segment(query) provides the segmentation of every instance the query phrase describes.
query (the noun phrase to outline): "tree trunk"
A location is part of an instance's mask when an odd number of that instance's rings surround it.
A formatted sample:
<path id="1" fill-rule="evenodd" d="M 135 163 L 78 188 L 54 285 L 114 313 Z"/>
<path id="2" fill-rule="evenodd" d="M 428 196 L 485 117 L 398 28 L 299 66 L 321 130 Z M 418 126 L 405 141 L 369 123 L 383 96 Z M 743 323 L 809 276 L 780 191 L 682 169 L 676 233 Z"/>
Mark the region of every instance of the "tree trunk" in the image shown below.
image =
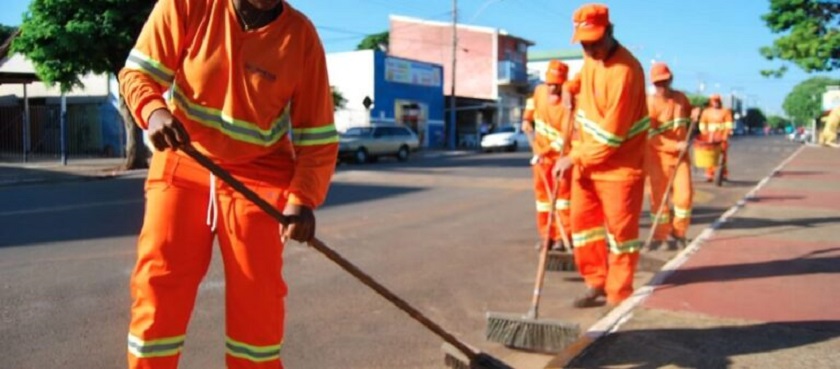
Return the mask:
<path id="1" fill-rule="evenodd" d="M 121 94 L 119 97 L 119 108 L 120 114 L 123 120 L 126 132 L 126 160 L 124 163 L 124 169 L 140 169 L 148 167 L 148 161 L 149 153 L 143 141 L 143 132 L 135 122 L 133 117 Z"/>

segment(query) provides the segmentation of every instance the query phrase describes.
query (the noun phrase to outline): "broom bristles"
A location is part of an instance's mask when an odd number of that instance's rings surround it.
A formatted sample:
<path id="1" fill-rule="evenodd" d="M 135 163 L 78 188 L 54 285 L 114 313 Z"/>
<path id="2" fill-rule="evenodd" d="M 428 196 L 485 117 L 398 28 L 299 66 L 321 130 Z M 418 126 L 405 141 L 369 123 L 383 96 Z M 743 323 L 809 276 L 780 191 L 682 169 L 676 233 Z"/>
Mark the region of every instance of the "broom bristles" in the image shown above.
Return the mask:
<path id="1" fill-rule="evenodd" d="M 546 353 L 556 353 L 560 352 L 580 336 L 580 329 L 579 325 L 556 320 L 534 319 L 512 314 L 503 314 L 489 312 L 487 316 L 487 325 L 486 338 L 490 341 L 500 343 L 508 347 Z"/>
<path id="2" fill-rule="evenodd" d="M 512 369 L 514 368 L 497 359 L 489 355 L 479 352 L 474 360 L 471 363 L 469 358 L 453 346 L 447 343 L 443 343 L 442 349 L 445 353 L 444 362 L 448 368 L 457 369 Z"/>
<path id="3" fill-rule="evenodd" d="M 546 263 L 546 271 L 572 271 L 576 270 L 576 265 L 574 259 L 574 255 L 570 253 L 565 252 L 549 251 Z"/>

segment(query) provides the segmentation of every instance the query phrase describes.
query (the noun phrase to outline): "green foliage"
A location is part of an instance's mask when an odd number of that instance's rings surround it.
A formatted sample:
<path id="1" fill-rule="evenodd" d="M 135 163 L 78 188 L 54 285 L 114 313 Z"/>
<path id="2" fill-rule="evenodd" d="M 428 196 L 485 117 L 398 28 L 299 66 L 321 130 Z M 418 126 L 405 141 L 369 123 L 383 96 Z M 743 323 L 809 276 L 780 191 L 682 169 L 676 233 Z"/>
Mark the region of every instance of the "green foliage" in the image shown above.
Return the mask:
<path id="1" fill-rule="evenodd" d="M 761 54 L 769 60 L 779 59 L 792 62 L 807 72 L 831 71 L 840 68 L 840 31 L 838 27 L 840 23 L 840 3 L 836 0 L 770 0 L 770 12 L 761 17 L 773 33 L 785 34 L 775 40 L 772 46 L 764 47 L 760 49 Z M 773 70 L 765 70 L 761 72 L 764 76 L 781 77 L 788 68 L 783 67 Z"/>
<path id="2" fill-rule="evenodd" d="M 387 46 L 389 45 L 389 34 L 388 30 L 383 32 L 369 35 L 364 38 L 357 46 L 356 50 L 378 50 L 380 44 Z"/>
<path id="3" fill-rule="evenodd" d="M 707 96 L 696 94 L 687 94 L 687 96 L 690 102 L 693 107 L 706 107 L 708 104 L 709 99 Z"/>
<path id="4" fill-rule="evenodd" d="M 782 117 L 775 115 L 773 115 L 769 117 L 768 116 L 767 121 L 768 125 L 773 129 L 782 129 L 789 125 L 789 121 L 786 119 Z"/>
<path id="5" fill-rule="evenodd" d="M 13 27 L 0 24 L 0 44 L 4 43 L 17 29 L 16 27 Z"/>
<path id="6" fill-rule="evenodd" d="M 746 110 L 746 114 L 744 118 L 744 122 L 746 126 L 752 129 L 755 128 L 763 128 L 767 122 L 767 118 L 761 109 L 755 108 L 750 108 Z"/>
<path id="7" fill-rule="evenodd" d="M 343 109 L 346 105 L 347 100 L 339 90 L 333 86 L 330 86 L 332 94 L 333 104 L 334 110 L 338 110 Z"/>
<path id="8" fill-rule="evenodd" d="M 813 77 L 802 82 L 795 86 L 785 99 L 783 103 L 783 108 L 787 116 L 798 126 L 809 124 L 815 118 L 821 114 L 822 104 L 822 96 L 829 85 L 840 85 L 840 79 L 834 79 L 827 77 Z"/>
<path id="9" fill-rule="evenodd" d="M 82 84 L 78 77 L 90 73 L 117 73 L 124 63 L 155 3 L 148 0 L 33 0 L 24 16 L 20 34 L 13 43 L 12 51 L 21 53 L 34 63 L 38 76 L 49 84 L 57 84 L 64 92 Z"/>

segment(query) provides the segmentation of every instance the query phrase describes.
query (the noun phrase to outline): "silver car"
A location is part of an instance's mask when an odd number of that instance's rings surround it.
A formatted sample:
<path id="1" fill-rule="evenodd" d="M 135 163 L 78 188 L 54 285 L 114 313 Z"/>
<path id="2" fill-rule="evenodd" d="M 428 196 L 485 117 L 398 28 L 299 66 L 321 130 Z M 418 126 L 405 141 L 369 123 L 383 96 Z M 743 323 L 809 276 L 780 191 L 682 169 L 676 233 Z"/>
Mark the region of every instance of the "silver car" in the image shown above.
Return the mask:
<path id="1" fill-rule="evenodd" d="M 393 125 L 375 124 L 368 127 L 353 127 L 340 135 L 339 148 L 339 160 L 351 159 L 357 163 L 363 163 L 373 161 L 382 156 L 394 156 L 400 161 L 408 160 L 410 153 L 419 149 L 419 140 L 416 134 L 409 128 L 403 126 Z"/>

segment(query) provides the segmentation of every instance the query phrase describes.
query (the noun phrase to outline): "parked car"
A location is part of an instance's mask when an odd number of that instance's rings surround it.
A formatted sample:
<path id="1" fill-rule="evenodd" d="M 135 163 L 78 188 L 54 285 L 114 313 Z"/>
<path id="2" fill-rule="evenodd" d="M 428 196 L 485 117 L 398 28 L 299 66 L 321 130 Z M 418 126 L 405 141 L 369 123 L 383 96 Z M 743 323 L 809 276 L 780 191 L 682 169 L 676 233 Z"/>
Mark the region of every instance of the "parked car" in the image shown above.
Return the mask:
<path id="1" fill-rule="evenodd" d="M 354 127 L 341 134 L 339 144 L 339 160 L 352 160 L 358 163 L 363 163 L 373 161 L 382 156 L 394 156 L 400 161 L 408 160 L 410 153 L 419 149 L 419 140 L 416 134 L 407 127 L 394 125 L 374 124 L 368 127 Z"/>
<path id="2" fill-rule="evenodd" d="M 488 134 L 482 137 L 480 144 L 482 151 L 486 152 L 502 150 L 512 152 L 516 151 L 520 148 L 526 148 L 530 147 L 528 140 L 524 132 L 523 133 L 518 125 L 507 125 L 497 127 Z"/>

